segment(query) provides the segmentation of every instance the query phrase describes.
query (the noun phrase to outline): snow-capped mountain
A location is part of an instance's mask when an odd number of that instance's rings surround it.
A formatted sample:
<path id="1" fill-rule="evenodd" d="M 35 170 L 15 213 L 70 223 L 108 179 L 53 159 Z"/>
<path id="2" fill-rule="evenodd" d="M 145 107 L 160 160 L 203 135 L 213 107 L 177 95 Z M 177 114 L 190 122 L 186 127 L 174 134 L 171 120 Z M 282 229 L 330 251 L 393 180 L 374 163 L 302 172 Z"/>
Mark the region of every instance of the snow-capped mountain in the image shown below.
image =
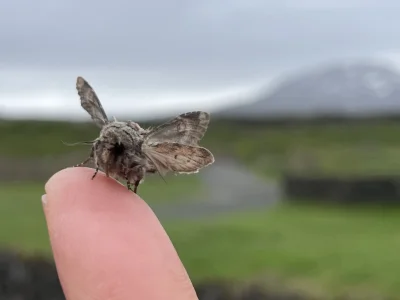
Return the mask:
<path id="1" fill-rule="evenodd" d="M 254 118 L 277 116 L 307 116 L 330 115 L 343 116 L 370 115 L 392 113 L 400 113 L 400 76 L 395 69 L 383 64 L 371 63 L 347 63 L 322 67 L 293 75 L 284 80 L 268 93 L 261 93 L 256 97 L 254 102 L 227 110 L 220 115 L 224 116 Z"/>

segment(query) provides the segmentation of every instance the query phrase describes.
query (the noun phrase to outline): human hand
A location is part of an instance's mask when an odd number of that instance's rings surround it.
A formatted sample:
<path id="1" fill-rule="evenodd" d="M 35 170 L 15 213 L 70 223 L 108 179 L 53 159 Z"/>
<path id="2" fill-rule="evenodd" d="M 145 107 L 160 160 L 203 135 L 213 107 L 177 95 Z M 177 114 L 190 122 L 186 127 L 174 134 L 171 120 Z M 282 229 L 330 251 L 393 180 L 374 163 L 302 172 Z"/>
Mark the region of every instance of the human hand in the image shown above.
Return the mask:
<path id="1" fill-rule="evenodd" d="M 55 174 L 46 184 L 46 194 L 43 198 L 44 208 L 51 244 L 57 269 L 64 293 L 68 300 L 137 300 L 190 300 L 198 299 L 191 282 L 169 238 L 155 215 L 146 203 L 121 184 L 99 172 L 94 180 L 90 180 L 94 170 L 87 168 L 68 168 Z"/>

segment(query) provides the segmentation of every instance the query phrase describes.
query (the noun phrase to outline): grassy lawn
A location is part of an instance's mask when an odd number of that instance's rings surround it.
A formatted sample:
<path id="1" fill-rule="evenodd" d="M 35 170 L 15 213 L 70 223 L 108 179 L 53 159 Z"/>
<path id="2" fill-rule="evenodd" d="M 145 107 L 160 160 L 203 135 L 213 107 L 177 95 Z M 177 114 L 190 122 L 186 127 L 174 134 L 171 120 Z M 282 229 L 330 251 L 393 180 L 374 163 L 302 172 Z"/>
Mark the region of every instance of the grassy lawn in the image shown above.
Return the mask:
<path id="1" fill-rule="evenodd" d="M 223 218 L 180 222 L 171 222 L 164 224 L 192 279 L 196 281 L 211 279 L 256 280 L 269 284 L 276 288 L 294 287 L 316 295 L 339 295 L 347 293 L 388 295 L 400 300 L 400 208 L 349 207 L 345 208 L 285 204 L 270 210 L 230 215 Z M 342 175 L 400 173 L 400 125 L 396 121 L 369 124 L 270 127 L 236 124 L 212 123 L 203 144 L 215 153 L 237 157 L 246 165 L 267 176 L 276 177 L 286 168 L 301 170 L 309 164 L 313 166 L 317 172 Z M 44 187 L 39 184 L 2 185 L 0 187 L 0 245 L 12 246 L 28 252 L 37 251 L 49 253 L 49 245 L 40 200 Z M 35 122 L 0 122 L 0 133 L 2 140 L 0 147 L 0 156 L 21 157 L 37 157 L 70 152 L 71 148 L 64 145 L 60 141 L 71 142 L 94 139 L 98 130 L 91 124 L 78 124 Z M 157 176 L 149 176 L 141 187 L 140 195 L 150 203 L 185 201 L 185 195 L 203 193 L 197 176 L 167 177 L 167 185 Z"/>
<path id="2" fill-rule="evenodd" d="M 2 183 L 0 187 L 0 246 L 6 246 L 15 247 L 28 252 L 48 252 L 49 249 L 48 240 L 40 199 L 44 192 L 44 188 L 43 184 L 35 183 L 22 183 L 8 184 Z M 167 184 L 160 178 L 147 178 L 145 182 L 140 188 L 140 196 L 150 204 L 165 203 L 173 203 L 190 200 L 184 197 L 188 195 L 198 194 L 202 192 L 202 187 L 198 177 L 194 176 L 181 176 L 166 178 Z"/>
<path id="3" fill-rule="evenodd" d="M 155 175 L 147 177 L 144 183 L 139 186 L 139 195 L 146 201 L 150 203 L 162 203 L 166 202 L 170 203 L 183 202 L 187 200 L 186 195 L 199 194 L 203 191 L 200 180 L 197 174 L 193 174 L 189 176 L 182 175 L 178 176 L 168 176 L 164 177 L 165 181 L 161 178 Z M 30 198 L 34 199 L 36 198 L 40 199 L 41 195 L 44 194 L 44 183 L 27 183 L 19 182 L 17 183 L 4 183 L 0 184 L 0 197 L 1 201 L 7 200 L 24 203 Z"/>
<path id="4" fill-rule="evenodd" d="M 213 279 L 255 280 L 270 284 L 273 277 L 273 286 L 289 287 L 302 290 L 312 295 L 339 295 L 349 292 L 359 294 L 400 296 L 400 209 L 366 208 L 346 208 L 284 205 L 271 210 L 235 215 L 212 221 L 194 222 L 186 224 L 167 224 L 167 230 L 177 249 L 189 273 L 194 281 Z"/>
<path id="5" fill-rule="evenodd" d="M 40 184 L 15 184 L 11 185 L 2 184 L 0 188 L 0 245 L 3 247 L 9 247 L 16 248 L 23 251 L 30 252 L 49 252 L 49 244 L 43 211 L 41 201 L 41 197 L 44 193 L 44 187 Z"/>
<path id="6" fill-rule="evenodd" d="M 194 221 L 169 222 L 164 225 L 193 281 L 198 282 L 205 280 L 220 279 L 247 281 L 260 281 L 277 289 L 284 288 L 295 288 L 313 295 L 337 295 L 347 293 L 396 296 L 400 294 L 400 208 L 355 207 L 343 208 L 329 206 L 295 205 L 284 204 L 275 208 L 263 211 L 232 214 L 219 218 L 213 218 Z M 24 188 L 0 188 L 0 195 L 0 245 L 18 248 L 26 252 L 38 252 L 49 253 L 49 245 L 39 196 L 43 193 L 41 186 L 31 185 Z"/>

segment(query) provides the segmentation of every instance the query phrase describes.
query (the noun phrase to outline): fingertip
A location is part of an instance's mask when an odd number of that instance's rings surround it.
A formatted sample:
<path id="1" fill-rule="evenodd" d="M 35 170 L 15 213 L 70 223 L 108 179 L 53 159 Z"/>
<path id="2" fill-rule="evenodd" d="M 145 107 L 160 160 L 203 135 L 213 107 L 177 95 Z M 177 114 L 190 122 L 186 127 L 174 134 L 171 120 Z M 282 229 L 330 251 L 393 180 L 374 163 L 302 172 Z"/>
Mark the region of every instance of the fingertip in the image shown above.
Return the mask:
<path id="1" fill-rule="evenodd" d="M 151 209 L 140 197 L 130 191 L 122 184 L 100 172 L 92 179 L 95 169 L 79 167 L 64 169 L 53 175 L 45 185 L 46 194 L 43 201 L 45 214 L 48 226 L 50 240 L 60 279 L 68 299 L 79 299 L 88 294 L 92 299 L 127 299 L 133 295 L 139 299 L 160 299 L 168 294 L 174 299 L 197 299 L 191 282 L 169 238 Z"/>
<path id="2" fill-rule="evenodd" d="M 49 179 L 45 185 L 45 190 L 47 195 L 56 195 L 67 199 L 71 194 L 78 193 L 82 194 L 88 191 L 94 196 L 103 197 L 111 194 L 114 196 L 121 194 L 129 194 L 132 196 L 138 196 L 129 192 L 126 187 L 114 179 L 106 176 L 103 172 L 99 171 L 93 179 L 92 178 L 95 173 L 95 170 L 91 168 L 81 167 L 70 167 L 62 170 L 56 173 Z"/>

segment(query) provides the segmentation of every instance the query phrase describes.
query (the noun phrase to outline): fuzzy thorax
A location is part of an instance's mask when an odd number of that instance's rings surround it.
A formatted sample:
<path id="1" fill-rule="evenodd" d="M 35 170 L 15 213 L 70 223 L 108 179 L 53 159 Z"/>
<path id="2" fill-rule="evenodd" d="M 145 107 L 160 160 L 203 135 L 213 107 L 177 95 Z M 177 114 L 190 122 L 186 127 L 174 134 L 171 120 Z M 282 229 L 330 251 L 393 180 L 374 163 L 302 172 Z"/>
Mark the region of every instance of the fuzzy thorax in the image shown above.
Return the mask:
<path id="1" fill-rule="evenodd" d="M 138 128 L 133 126 L 129 123 L 123 122 L 111 122 L 103 127 L 99 137 L 94 144 L 93 152 L 95 161 L 100 168 L 103 169 L 108 176 L 135 181 L 144 175 L 144 170 L 141 170 L 142 166 L 146 166 L 146 159 L 141 149 L 143 139 L 139 132 Z"/>

